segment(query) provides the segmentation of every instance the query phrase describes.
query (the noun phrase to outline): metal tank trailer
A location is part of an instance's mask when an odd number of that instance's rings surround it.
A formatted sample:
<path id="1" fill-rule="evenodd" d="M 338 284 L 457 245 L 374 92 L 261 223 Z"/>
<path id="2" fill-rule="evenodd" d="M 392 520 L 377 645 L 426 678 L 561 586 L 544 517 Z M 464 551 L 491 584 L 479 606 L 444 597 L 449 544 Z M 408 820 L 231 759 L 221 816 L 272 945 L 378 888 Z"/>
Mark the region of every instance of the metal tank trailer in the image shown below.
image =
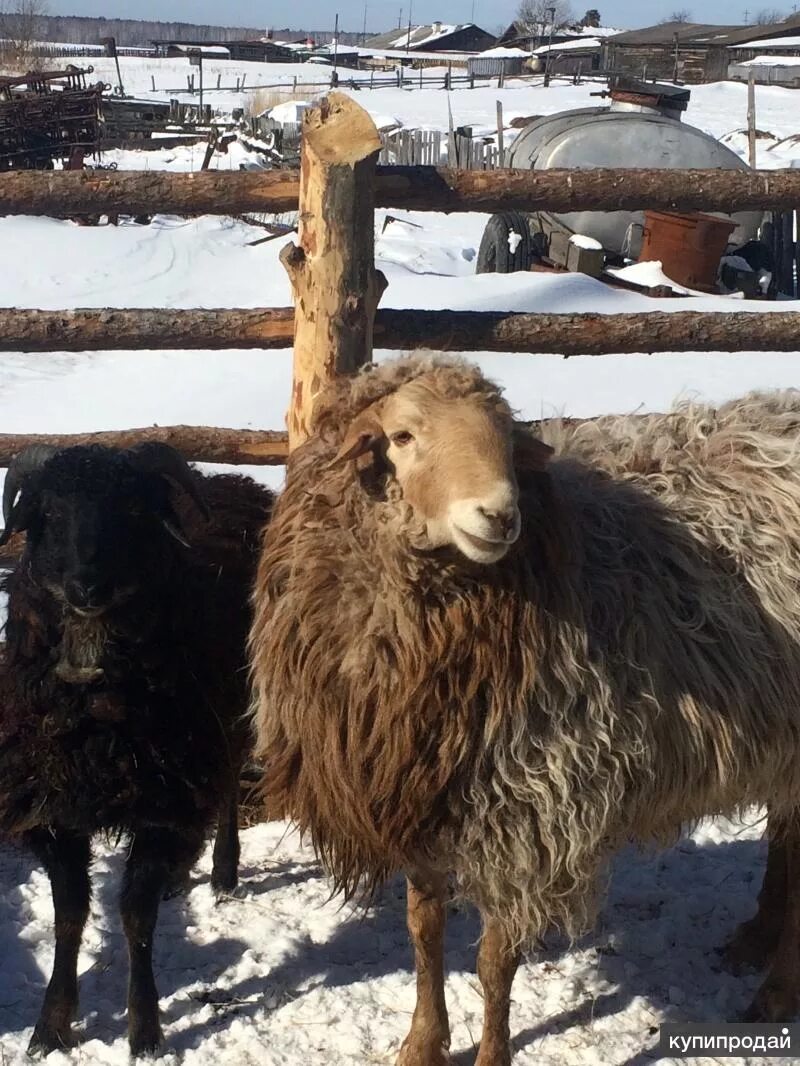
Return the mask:
<path id="1" fill-rule="evenodd" d="M 691 92 L 684 87 L 645 82 L 618 76 L 610 88 L 594 95 L 611 98 L 610 105 L 577 109 L 539 118 L 525 126 L 506 153 L 507 167 L 536 170 L 601 167 L 692 169 L 750 169 L 740 157 L 713 137 L 680 120 L 689 103 Z M 601 264 L 617 267 L 639 259 L 643 244 L 644 212 L 526 213 L 511 211 L 491 216 L 484 232 L 477 260 L 477 273 L 527 271 L 536 263 L 549 260 L 565 267 L 570 237 L 578 235 L 602 246 Z M 771 277 L 771 250 L 759 237 L 764 219 L 762 212 L 744 212 L 731 215 L 715 214 L 734 223 L 721 273 L 724 290 L 743 289 L 756 296 L 757 286 Z"/>

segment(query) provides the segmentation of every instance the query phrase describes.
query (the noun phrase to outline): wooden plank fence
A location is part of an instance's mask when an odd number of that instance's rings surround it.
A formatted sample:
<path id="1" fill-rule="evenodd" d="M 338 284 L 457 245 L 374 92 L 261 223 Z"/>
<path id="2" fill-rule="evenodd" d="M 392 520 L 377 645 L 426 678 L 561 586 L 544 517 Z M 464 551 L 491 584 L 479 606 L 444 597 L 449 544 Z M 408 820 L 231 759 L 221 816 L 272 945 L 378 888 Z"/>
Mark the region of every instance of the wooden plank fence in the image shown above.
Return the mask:
<path id="1" fill-rule="evenodd" d="M 382 133 L 379 163 L 388 166 L 438 166 L 442 164 L 455 168 L 479 170 L 497 169 L 500 165 L 498 148 L 494 138 L 476 138 L 459 133 L 455 134 L 455 142 L 452 149 L 445 134 L 438 130 L 404 129 Z M 302 124 L 298 123 L 280 123 L 265 115 L 249 119 L 250 135 L 262 141 L 278 154 L 290 159 L 299 159 Z"/>
<path id="2" fill-rule="evenodd" d="M 402 350 L 424 347 L 455 351 L 550 352 L 562 355 L 676 351 L 800 350 L 800 313 L 777 310 L 768 313 L 603 315 L 519 315 L 503 313 L 377 309 L 385 279 L 374 270 L 374 229 L 361 216 L 378 206 L 434 211 L 579 210 L 795 210 L 800 204 L 800 171 L 480 171 L 422 165 L 375 167 L 381 143 L 373 123 L 351 98 L 333 93 L 305 116 L 301 171 L 175 174 L 159 173 L 11 173 L 0 175 L 0 213 L 70 216 L 88 213 L 234 214 L 296 210 L 302 196 L 298 246 L 283 255 L 298 297 L 295 309 L 200 310 L 0 311 L 0 346 L 7 350 L 96 350 L 127 347 L 145 351 L 169 348 L 263 348 L 288 347 L 294 334 L 296 362 L 292 399 L 292 445 L 302 439 L 315 395 L 331 376 L 370 360 L 374 345 Z M 285 435 L 271 431 L 254 439 L 245 432 L 193 427 L 160 427 L 154 431 L 183 449 L 191 460 L 212 456 L 219 462 L 284 462 L 287 446 Z M 0 463 L 23 444 L 43 440 L 42 436 L 0 437 Z M 125 443 L 138 430 L 107 434 L 104 441 Z"/>
<path id="3" fill-rule="evenodd" d="M 383 146 L 379 156 L 379 164 L 401 166 L 437 166 L 444 164 L 451 168 L 471 170 L 493 170 L 501 167 L 500 156 L 495 138 L 471 137 L 456 131 L 451 140 L 438 130 L 403 129 L 383 134 L 381 138 Z"/>

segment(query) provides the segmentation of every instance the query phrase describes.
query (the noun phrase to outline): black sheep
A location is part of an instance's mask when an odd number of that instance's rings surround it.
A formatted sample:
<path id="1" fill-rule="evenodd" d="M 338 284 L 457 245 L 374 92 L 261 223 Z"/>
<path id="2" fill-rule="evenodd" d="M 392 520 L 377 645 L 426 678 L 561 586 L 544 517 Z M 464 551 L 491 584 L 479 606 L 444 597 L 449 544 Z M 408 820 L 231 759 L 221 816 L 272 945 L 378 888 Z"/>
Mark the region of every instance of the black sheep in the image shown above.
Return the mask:
<path id="1" fill-rule="evenodd" d="M 271 508 L 271 493 L 241 476 L 202 477 L 167 445 L 142 445 L 124 452 L 97 446 L 26 450 L 9 469 L 4 497 L 5 541 L 15 531 L 27 531 L 25 553 L 4 584 L 9 597 L 6 653 L 0 677 L 0 832 L 22 840 L 45 866 L 51 880 L 55 913 L 56 950 L 54 968 L 29 1050 L 44 1053 L 68 1045 L 77 1005 L 77 957 L 90 899 L 89 867 L 91 838 L 97 832 L 120 832 L 127 837 L 129 850 L 120 907 L 129 948 L 129 1042 L 134 1055 L 155 1051 L 160 1042 L 158 999 L 152 971 L 152 944 L 160 898 L 182 886 L 215 819 L 219 819 L 211 884 L 221 893 L 235 888 L 238 868 L 238 779 L 247 733 L 242 719 L 247 697 L 246 654 L 250 586 L 260 535 Z"/>

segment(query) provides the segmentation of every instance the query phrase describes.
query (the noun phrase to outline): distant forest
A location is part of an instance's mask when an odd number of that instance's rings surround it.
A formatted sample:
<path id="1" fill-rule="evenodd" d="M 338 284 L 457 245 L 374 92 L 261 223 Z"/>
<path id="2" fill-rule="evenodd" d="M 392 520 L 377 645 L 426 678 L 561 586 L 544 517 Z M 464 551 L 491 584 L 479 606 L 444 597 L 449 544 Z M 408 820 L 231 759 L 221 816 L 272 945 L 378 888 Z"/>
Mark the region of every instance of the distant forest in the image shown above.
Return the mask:
<path id="1" fill-rule="evenodd" d="M 267 28 L 226 27 L 186 23 L 125 19 L 112 19 L 75 16 L 37 15 L 35 32 L 28 38 L 70 44 L 97 44 L 101 38 L 113 36 L 120 47 L 150 47 L 153 40 L 159 39 L 184 40 L 203 42 L 256 38 L 264 36 Z M 332 38 L 332 27 L 322 30 L 306 30 L 274 29 L 273 34 L 276 40 L 300 40 L 310 36 L 321 43 Z M 27 36 L 27 28 L 18 35 L 15 21 L 27 17 L 4 13 L 1 19 L 0 36 Z M 340 39 L 343 43 L 359 43 L 361 34 L 341 32 Z"/>

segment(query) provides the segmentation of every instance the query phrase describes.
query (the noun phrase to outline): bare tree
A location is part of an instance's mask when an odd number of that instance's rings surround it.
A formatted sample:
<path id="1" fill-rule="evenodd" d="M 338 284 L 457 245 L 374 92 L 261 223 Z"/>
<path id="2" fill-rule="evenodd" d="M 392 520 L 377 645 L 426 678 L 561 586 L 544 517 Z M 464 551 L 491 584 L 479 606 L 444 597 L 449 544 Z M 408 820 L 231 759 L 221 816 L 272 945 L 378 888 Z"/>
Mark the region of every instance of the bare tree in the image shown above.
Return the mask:
<path id="1" fill-rule="evenodd" d="M 675 11 L 674 11 L 668 16 L 661 20 L 661 24 L 678 23 L 689 23 L 693 22 L 693 16 L 691 11 L 687 9 L 680 9 Z"/>
<path id="2" fill-rule="evenodd" d="M 569 0 L 521 0 L 517 13 L 517 21 L 523 25 L 527 32 L 540 34 L 544 36 L 550 29 L 551 21 L 554 29 L 558 30 L 570 24 L 574 18 Z"/>
<path id="3" fill-rule="evenodd" d="M 0 0 L 0 56 L 5 64 L 15 64 L 21 70 L 29 70 L 35 68 L 35 43 L 42 38 L 41 18 L 47 13 L 47 0 Z"/>
<path id="4" fill-rule="evenodd" d="M 778 23 L 785 19 L 785 13 L 776 9 L 762 9 L 755 17 L 754 23 L 759 26 L 766 25 L 770 25 Z"/>
<path id="5" fill-rule="evenodd" d="M 581 21 L 580 25 L 586 28 L 599 28 L 601 25 L 601 15 L 598 9 L 589 9 L 586 13 Z"/>

